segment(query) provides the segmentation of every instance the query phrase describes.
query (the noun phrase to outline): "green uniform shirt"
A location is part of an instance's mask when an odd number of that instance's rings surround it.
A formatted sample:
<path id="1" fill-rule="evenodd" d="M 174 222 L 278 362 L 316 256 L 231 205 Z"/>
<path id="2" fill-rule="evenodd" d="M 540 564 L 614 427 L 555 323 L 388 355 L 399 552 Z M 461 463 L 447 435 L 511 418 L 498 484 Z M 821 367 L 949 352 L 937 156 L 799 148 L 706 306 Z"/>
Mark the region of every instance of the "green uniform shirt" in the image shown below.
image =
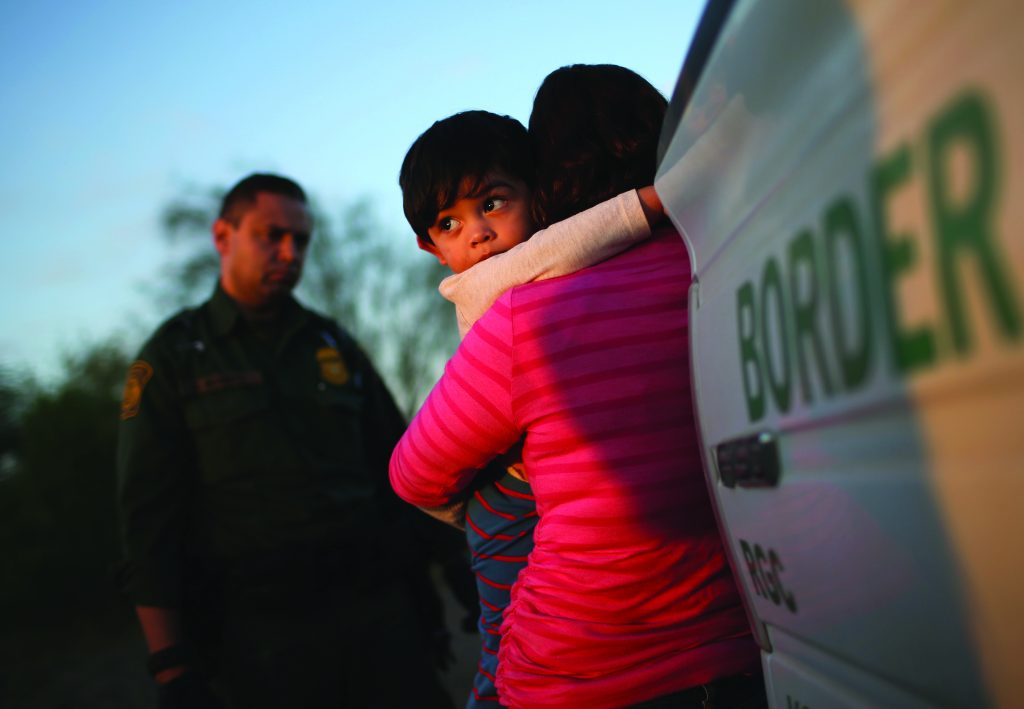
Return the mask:
<path id="1" fill-rule="evenodd" d="M 211 299 L 196 309 L 185 310 L 164 323 L 145 345 L 129 372 L 122 409 L 118 461 L 122 535 L 126 557 L 124 585 L 137 605 L 180 606 L 185 566 L 197 563 L 212 569 L 309 546 L 351 545 L 379 538 L 400 506 L 387 485 L 387 462 L 406 424 L 381 380 L 356 343 L 335 324 L 289 300 L 275 327 L 255 327 L 243 318 L 236 304 L 218 287 Z"/>

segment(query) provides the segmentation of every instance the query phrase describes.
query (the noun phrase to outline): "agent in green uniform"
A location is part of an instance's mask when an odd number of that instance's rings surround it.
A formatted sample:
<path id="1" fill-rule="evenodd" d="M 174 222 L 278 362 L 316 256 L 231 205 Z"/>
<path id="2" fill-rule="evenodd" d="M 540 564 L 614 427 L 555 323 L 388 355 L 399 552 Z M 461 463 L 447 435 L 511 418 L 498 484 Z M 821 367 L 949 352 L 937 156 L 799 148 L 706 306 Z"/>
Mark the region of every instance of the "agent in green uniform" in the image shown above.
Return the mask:
<path id="1" fill-rule="evenodd" d="M 121 525 L 126 558 L 122 583 L 136 605 L 163 707 L 344 707 L 451 706 L 431 663 L 431 634 L 443 628 L 438 599 L 426 573 L 422 515 L 410 516 L 389 490 L 386 462 L 406 425 L 381 380 L 355 342 L 334 322 L 302 307 L 290 294 L 300 276 L 313 225 L 302 188 L 287 178 L 256 173 L 229 190 L 212 230 L 221 265 L 219 285 L 207 303 L 175 315 L 156 331 L 129 370 L 122 407 L 118 458 Z"/>

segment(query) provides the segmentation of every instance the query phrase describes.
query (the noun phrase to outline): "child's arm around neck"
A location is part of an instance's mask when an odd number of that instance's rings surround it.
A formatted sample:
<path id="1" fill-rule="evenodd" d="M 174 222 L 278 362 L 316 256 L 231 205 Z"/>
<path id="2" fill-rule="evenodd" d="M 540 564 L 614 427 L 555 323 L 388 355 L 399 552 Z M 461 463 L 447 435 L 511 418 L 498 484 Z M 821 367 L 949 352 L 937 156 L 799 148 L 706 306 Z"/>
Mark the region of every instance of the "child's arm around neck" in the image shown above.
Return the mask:
<path id="1" fill-rule="evenodd" d="M 463 272 L 444 279 L 439 288 L 442 295 L 455 304 L 460 334 L 463 338 L 472 325 L 494 302 L 502 293 L 514 286 L 569 274 L 605 260 L 650 237 L 651 225 L 663 216 L 661 204 L 652 186 L 637 190 L 630 190 L 536 233 L 528 240 L 503 253 L 480 262 Z"/>

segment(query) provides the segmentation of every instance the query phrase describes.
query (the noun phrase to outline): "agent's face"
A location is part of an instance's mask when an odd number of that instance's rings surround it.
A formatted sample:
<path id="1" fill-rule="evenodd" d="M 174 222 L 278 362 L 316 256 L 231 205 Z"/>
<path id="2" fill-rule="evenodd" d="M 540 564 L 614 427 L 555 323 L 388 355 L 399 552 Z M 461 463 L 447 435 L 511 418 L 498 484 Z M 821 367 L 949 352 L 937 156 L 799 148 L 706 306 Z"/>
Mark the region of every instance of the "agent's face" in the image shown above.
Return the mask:
<path id="1" fill-rule="evenodd" d="M 213 226 L 214 243 L 221 258 L 221 280 L 224 290 L 239 303 L 251 307 L 270 305 L 285 299 L 298 282 L 311 234 L 312 220 L 306 205 L 297 199 L 281 195 L 261 192 L 257 194 L 255 202 L 242 216 L 236 225 L 224 219 L 218 219 Z"/>
<path id="2" fill-rule="evenodd" d="M 423 247 L 435 255 L 441 264 L 449 266 L 454 273 L 460 273 L 490 256 L 504 252 L 522 242 L 532 235 L 534 227 L 530 214 L 530 190 L 523 181 L 498 173 L 493 173 L 486 176 L 479 186 L 472 194 L 468 194 L 470 185 L 464 184 L 459 197 L 451 207 L 440 212 L 434 224 L 427 232 L 434 244 L 423 243 Z"/>

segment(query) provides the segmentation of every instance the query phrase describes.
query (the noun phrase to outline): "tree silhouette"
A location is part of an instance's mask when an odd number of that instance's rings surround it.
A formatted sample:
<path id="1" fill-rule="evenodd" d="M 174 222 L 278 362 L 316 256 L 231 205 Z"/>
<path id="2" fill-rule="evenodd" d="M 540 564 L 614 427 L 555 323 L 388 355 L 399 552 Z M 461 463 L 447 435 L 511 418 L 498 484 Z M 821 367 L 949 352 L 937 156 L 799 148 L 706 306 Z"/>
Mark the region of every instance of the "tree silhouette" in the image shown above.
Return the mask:
<path id="1" fill-rule="evenodd" d="M 128 360 L 120 343 L 110 341 L 91 346 L 77 355 L 65 357 L 63 380 L 52 389 L 40 389 L 30 382 L 13 385 L 8 381 L 0 382 L 0 391 L 17 390 L 13 445 L 8 452 L 8 474 L 0 482 L 0 513 L 5 521 L 0 527 L 0 552 L 4 582 L 0 590 L 0 607 L 21 609 L 20 622 L 40 622 L 34 611 L 42 613 L 49 622 L 57 622 L 99 602 L 109 606 L 114 595 L 110 569 L 119 556 L 114 495 L 116 432 L 121 388 Z"/>

